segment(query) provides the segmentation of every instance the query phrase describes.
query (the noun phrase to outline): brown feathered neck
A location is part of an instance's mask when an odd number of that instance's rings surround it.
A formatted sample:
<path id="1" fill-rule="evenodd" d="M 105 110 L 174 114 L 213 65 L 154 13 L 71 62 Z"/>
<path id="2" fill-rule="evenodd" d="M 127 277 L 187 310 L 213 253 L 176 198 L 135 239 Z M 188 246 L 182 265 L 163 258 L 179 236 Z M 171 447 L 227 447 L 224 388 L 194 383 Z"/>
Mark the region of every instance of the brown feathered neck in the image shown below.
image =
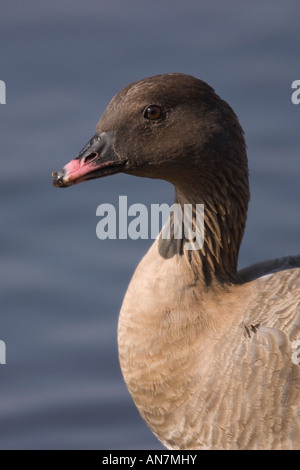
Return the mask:
<path id="1" fill-rule="evenodd" d="M 185 204 L 192 204 L 193 210 L 193 229 L 196 225 L 196 204 L 204 204 L 204 243 L 202 248 L 198 250 L 185 250 L 185 244 L 189 241 L 184 238 L 180 240 L 164 240 L 160 239 L 160 255 L 167 257 L 175 255 L 183 256 L 194 273 L 195 280 L 199 279 L 207 286 L 215 282 L 223 284 L 234 284 L 239 282 L 237 271 L 238 254 L 246 223 L 249 194 L 247 160 L 245 147 L 241 147 L 242 152 L 238 160 L 232 156 L 218 173 L 211 174 L 207 169 L 204 175 L 200 174 L 196 167 L 185 173 L 178 171 L 177 176 L 172 177 L 175 188 L 175 203 L 181 205 L 183 215 Z"/>

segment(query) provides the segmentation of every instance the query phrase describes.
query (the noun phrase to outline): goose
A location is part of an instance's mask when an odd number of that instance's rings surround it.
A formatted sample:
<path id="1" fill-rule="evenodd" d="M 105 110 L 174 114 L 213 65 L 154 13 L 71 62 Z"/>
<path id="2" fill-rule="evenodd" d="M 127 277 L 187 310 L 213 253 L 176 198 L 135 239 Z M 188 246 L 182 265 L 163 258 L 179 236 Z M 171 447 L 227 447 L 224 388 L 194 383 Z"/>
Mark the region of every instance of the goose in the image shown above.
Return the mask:
<path id="1" fill-rule="evenodd" d="M 81 182 L 122 172 L 142 177 L 163 179 L 173 184 L 175 189 L 175 203 L 182 207 L 186 204 L 192 205 L 192 220 L 196 217 L 196 204 L 204 204 L 204 242 L 200 249 L 187 249 L 188 238 L 185 234 L 180 238 L 174 236 L 174 214 L 170 212 L 170 238 L 163 238 L 161 232 L 135 270 L 122 304 L 118 326 L 118 343 L 121 368 L 128 389 L 141 415 L 152 431 L 166 448 L 174 450 L 199 449 L 253 449 L 300 449 L 300 349 L 295 349 L 300 342 L 300 256 L 290 256 L 260 263 L 238 271 L 237 266 L 239 249 L 245 227 L 249 197 L 248 168 L 244 133 L 232 108 L 206 83 L 190 75 L 171 73 L 146 78 L 128 85 L 114 96 L 98 122 L 95 135 L 77 156 L 59 171 L 52 173 L 53 186 L 67 187 Z"/>

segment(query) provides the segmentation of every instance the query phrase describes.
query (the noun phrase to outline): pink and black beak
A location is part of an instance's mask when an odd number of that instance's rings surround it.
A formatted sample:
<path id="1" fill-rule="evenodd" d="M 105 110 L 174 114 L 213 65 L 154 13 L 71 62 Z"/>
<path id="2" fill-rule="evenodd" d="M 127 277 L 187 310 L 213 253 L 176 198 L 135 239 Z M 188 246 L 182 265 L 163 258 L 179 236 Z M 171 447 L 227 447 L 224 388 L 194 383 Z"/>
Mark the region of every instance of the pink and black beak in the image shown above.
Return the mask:
<path id="1" fill-rule="evenodd" d="M 67 164 L 60 171 L 52 173 L 52 182 L 55 187 L 66 187 L 88 180 L 121 172 L 124 169 L 126 162 L 122 161 L 113 149 L 114 137 L 114 132 L 98 132 L 81 151 L 76 158 L 72 160 Z"/>

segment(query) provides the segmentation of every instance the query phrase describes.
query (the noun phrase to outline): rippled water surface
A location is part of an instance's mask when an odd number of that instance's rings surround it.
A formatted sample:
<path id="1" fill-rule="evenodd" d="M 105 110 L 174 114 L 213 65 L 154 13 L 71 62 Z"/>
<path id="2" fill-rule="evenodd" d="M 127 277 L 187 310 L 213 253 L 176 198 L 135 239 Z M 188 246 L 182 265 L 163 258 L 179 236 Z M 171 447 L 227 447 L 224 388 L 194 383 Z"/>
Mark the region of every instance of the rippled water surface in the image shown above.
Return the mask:
<path id="1" fill-rule="evenodd" d="M 51 171 L 59 169 L 78 152 L 93 134 L 96 123 L 111 97 L 125 85 L 146 76 L 175 71 L 192 74 L 208 82 L 233 106 L 244 128 L 248 146 L 252 196 L 246 233 L 240 255 L 240 267 L 264 259 L 300 252 L 299 188 L 300 106 L 291 104 L 291 82 L 299 78 L 299 2 L 275 0 L 243 2 L 227 1 L 204 2 L 170 0 L 148 2 L 144 0 L 83 1 L 73 0 L 45 2 L 11 0 L 0 4 L 0 77 L 7 85 L 7 105 L 0 105 L 1 159 L 0 184 L 1 209 L 0 336 L 7 346 L 7 364 L 0 367 L 0 449 L 158 449 L 162 447 L 139 416 L 125 387 L 119 367 L 116 334 L 118 313 L 126 288 L 137 263 L 152 241 L 111 240 L 101 241 L 96 238 L 96 207 L 103 202 L 117 204 L 119 195 L 127 195 L 129 204 L 136 202 L 147 204 L 173 201 L 173 188 L 165 182 L 140 179 L 124 175 L 93 181 L 64 190 L 55 190 L 51 184 Z"/>

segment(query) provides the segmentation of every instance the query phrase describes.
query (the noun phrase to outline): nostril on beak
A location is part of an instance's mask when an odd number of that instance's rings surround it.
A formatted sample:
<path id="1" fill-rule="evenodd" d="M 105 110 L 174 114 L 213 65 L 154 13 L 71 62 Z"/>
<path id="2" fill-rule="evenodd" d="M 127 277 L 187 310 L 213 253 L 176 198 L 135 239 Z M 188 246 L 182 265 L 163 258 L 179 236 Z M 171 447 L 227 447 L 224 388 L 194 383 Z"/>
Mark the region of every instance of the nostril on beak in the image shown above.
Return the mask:
<path id="1" fill-rule="evenodd" d="M 94 152 L 92 152 L 92 153 L 88 155 L 85 158 L 84 156 L 83 163 L 85 164 L 89 163 L 95 159 L 98 155 L 98 153 Z"/>

